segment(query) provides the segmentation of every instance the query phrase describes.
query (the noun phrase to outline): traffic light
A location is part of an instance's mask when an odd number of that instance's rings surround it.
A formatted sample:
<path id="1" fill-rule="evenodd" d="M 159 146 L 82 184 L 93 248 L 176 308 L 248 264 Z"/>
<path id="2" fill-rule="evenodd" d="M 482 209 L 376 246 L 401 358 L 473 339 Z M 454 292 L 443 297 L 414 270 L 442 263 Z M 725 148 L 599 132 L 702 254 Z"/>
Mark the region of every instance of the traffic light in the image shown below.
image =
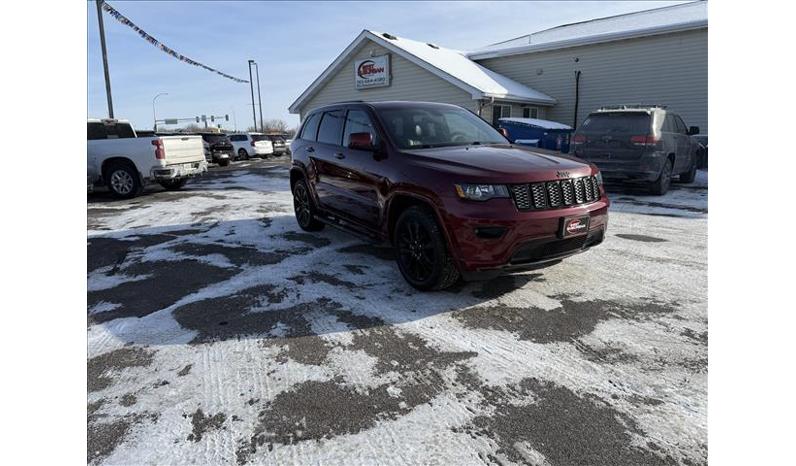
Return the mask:
<path id="1" fill-rule="evenodd" d="M 212 114 L 210 118 L 211 122 L 212 122 L 216 121 L 214 120 L 215 118 Z"/>
<path id="2" fill-rule="evenodd" d="M 228 121 L 229 121 L 229 115 L 227 114 L 225 114 L 225 120 Z"/>
<path id="3" fill-rule="evenodd" d="M 196 123 L 199 123 L 200 121 L 200 117 L 198 116 L 196 116 Z"/>

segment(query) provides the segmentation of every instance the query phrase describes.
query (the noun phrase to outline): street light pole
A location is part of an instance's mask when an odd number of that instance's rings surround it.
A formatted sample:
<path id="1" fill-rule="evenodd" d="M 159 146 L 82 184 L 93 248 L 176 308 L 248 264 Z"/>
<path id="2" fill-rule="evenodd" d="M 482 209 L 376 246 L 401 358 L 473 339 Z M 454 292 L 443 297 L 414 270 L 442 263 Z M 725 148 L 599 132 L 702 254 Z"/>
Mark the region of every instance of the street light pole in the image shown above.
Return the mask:
<path id="1" fill-rule="evenodd" d="M 250 80 L 249 79 L 251 92 L 252 107 L 254 127 L 255 131 L 257 131 L 256 111 L 255 107 L 254 98 L 254 94 L 252 74 L 251 67 L 254 62 L 254 60 L 249 59 L 248 61 Z"/>
<path id="2" fill-rule="evenodd" d="M 155 107 L 155 102 L 158 97 L 162 95 L 168 95 L 168 93 L 159 93 L 154 97 L 152 101 L 153 115 L 153 131 L 157 132 L 157 121 Z"/>
<path id="3" fill-rule="evenodd" d="M 104 26 L 102 8 L 103 0 L 96 0 L 97 13 L 99 28 L 101 48 L 103 63 L 105 83 L 109 118 L 114 119 L 114 114 L 111 93 L 111 87 L 106 47 Z"/>
<path id="4" fill-rule="evenodd" d="M 260 89 L 259 74 L 259 67 L 257 63 L 255 63 L 256 74 L 257 84 L 259 113 L 260 121 L 260 130 L 264 133 L 264 129 L 262 113 L 262 109 Z"/>

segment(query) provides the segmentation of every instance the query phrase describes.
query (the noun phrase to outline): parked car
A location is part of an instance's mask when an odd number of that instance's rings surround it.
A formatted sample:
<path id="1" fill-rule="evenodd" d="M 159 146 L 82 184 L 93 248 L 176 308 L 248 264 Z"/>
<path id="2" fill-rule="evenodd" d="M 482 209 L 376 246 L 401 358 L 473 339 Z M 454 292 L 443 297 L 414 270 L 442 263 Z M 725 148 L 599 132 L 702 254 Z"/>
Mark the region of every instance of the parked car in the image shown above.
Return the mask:
<path id="1" fill-rule="evenodd" d="M 207 163 L 204 159 L 200 137 L 187 135 L 181 136 L 155 136 L 139 137 L 128 121 L 111 119 L 88 119 L 87 124 L 87 140 L 88 176 L 90 185 L 105 184 L 114 196 L 121 198 L 132 198 L 141 193 L 146 183 L 153 181 L 160 184 L 167 189 L 180 189 L 189 178 L 204 173 L 207 169 Z"/>
<path id="2" fill-rule="evenodd" d="M 273 147 L 273 154 L 276 156 L 281 156 L 286 154 L 288 150 L 287 144 L 285 142 L 285 137 L 278 135 L 265 135 L 272 143 Z"/>
<path id="3" fill-rule="evenodd" d="M 259 157 L 264 158 L 274 153 L 273 145 L 270 139 L 261 133 L 249 133 L 247 134 L 231 134 L 229 138 L 233 146 L 233 151 L 236 155 L 238 160 L 246 160 L 252 157 Z"/>
<path id="4" fill-rule="evenodd" d="M 602 243 L 607 225 L 609 205 L 597 166 L 573 157 L 542 155 L 530 148 L 512 145 L 502 134 L 473 113 L 455 105 L 418 102 L 347 102 L 319 108 L 307 115 L 292 145 L 291 186 L 297 223 L 305 231 L 317 231 L 329 224 L 374 240 L 392 243 L 400 272 L 409 284 L 424 291 L 448 288 L 461 277 L 467 280 L 489 279 L 503 273 L 543 267 Z"/>
<path id="5" fill-rule="evenodd" d="M 221 166 L 227 166 L 234 157 L 234 153 L 232 144 L 227 135 L 222 133 L 201 133 L 202 139 L 207 143 L 209 153 L 210 151 L 211 162 L 215 163 Z"/>
<path id="6" fill-rule="evenodd" d="M 697 164 L 699 169 L 708 169 L 708 134 L 700 134 L 691 137 L 698 143 L 697 156 Z"/>
<path id="7" fill-rule="evenodd" d="M 661 106 L 622 105 L 610 107 L 604 107 L 590 114 L 576 131 L 572 139 L 575 156 L 595 164 L 599 167 L 606 181 L 644 183 L 653 194 L 660 195 L 667 193 L 673 176 L 678 176 L 680 182 L 689 183 L 694 180 L 697 168 L 696 150 L 698 145 L 690 136 L 700 133 L 698 127 L 687 127 L 680 116 Z"/>

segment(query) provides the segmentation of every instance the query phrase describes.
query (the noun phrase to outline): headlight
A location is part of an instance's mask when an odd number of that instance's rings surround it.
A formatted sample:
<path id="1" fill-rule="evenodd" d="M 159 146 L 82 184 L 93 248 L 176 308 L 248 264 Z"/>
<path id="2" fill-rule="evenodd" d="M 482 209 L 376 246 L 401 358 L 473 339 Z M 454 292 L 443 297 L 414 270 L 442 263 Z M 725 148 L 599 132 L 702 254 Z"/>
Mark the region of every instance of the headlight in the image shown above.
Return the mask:
<path id="1" fill-rule="evenodd" d="M 601 172 L 598 171 L 595 177 L 598 184 L 599 185 L 603 185 L 603 180 Z"/>
<path id="2" fill-rule="evenodd" d="M 455 184 L 455 188 L 458 196 L 463 199 L 478 201 L 484 201 L 495 198 L 508 198 L 509 196 L 508 188 L 504 185 L 476 184 Z"/>

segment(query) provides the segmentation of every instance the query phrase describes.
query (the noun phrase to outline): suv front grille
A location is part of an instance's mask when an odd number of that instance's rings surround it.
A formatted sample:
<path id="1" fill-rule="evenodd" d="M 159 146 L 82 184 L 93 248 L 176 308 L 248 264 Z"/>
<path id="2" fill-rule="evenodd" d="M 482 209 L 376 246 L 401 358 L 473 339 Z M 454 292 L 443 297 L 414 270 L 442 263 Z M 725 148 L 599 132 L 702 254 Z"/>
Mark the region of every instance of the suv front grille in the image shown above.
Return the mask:
<path id="1" fill-rule="evenodd" d="M 536 210 L 557 208 L 588 203 L 599 199 L 599 186 L 596 178 L 592 176 L 579 178 L 527 184 L 509 185 L 510 190 L 516 206 L 520 210 Z"/>

